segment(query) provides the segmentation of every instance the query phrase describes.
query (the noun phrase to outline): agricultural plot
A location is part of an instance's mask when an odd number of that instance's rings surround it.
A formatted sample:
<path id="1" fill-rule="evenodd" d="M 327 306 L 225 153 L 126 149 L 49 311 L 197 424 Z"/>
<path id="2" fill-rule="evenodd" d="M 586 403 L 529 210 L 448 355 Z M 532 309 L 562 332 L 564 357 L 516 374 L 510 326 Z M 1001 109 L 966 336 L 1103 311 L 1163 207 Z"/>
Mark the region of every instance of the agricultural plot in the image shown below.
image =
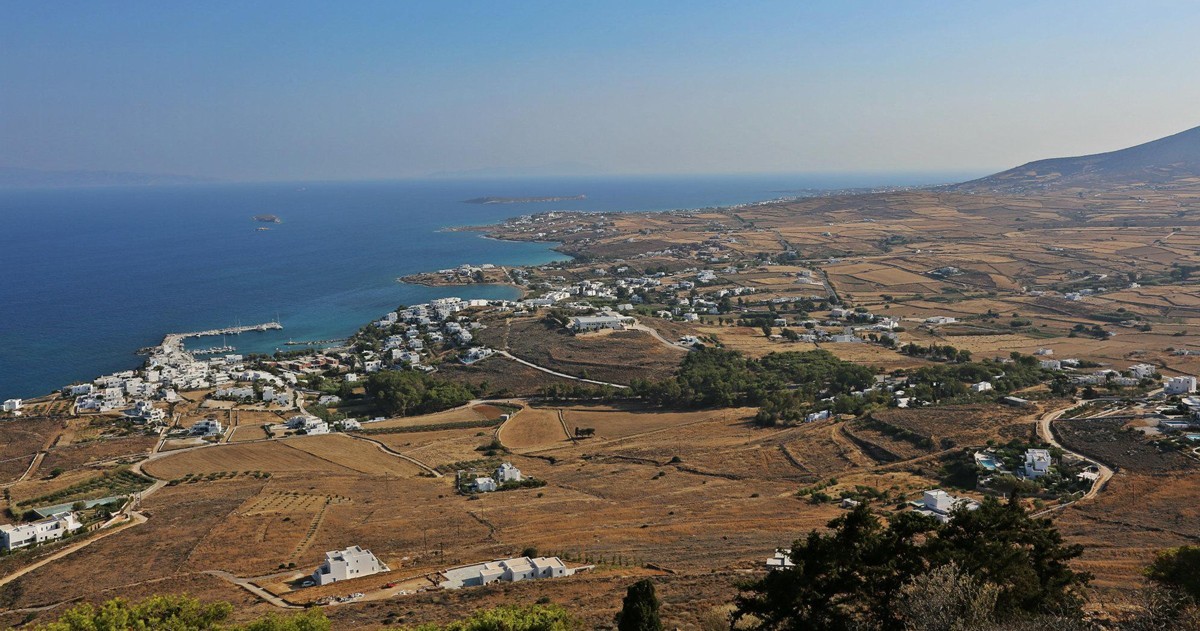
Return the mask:
<path id="1" fill-rule="evenodd" d="M 415 416 L 393 418 L 364 425 L 364 429 L 374 430 L 379 429 L 404 428 L 445 425 L 452 426 L 456 424 L 494 420 L 499 417 L 493 411 L 492 406 L 475 406 L 458 408 L 437 413 Z"/>
<path id="2" fill-rule="evenodd" d="M 353 474 L 358 472 L 348 466 L 316 456 L 300 449 L 289 447 L 284 440 L 260 443 L 238 444 L 226 444 L 198 449 L 156 459 L 143 467 L 146 472 L 161 479 L 176 479 L 188 474 L 204 474 L 230 471 L 259 470 L 271 473 L 305 473 L 314 475 Z M 360 451 L 366 452 L 373 447 L 364 443 Z"/>
<path id="3" fill-rule="evenodd" d="M 634 379 L 660 379 L 676 371 L 682 356 L 678 349 L 668 348 L 646 332 L 634 330 L 616 331 L 606 335 L 574 335 L 561 328 L 550 328 L 540 319 L 513 320 L 507 332 L 508 349 L 513 355 L 537 365 L 565 374 L 599 380 L 625 384 Z"/>
<path id="4" fill-rule="evenodd" d="M 507 447 L 517 451 L 559 446 L 569 442 L 568 430 L 560 419 L 560 409 L 528 407 L 517 414 L 500 428 L 498 439 Z"/>
<path id="5" fill-rule="evenodd" d="M 46 470 L 57 468 L 68 470 L 88 465 L 119 460 L 133 460 L 147 455 L 157 441 L 157 435 L 132 435 L 124 437 L 77 442 L 68 446 L 51 448 L 39 467 Z"/>
<path id="6" fill-rule="evenodd" d="M 643 408 L 631 406 L 574 406 L 563 409 L 564 419 L 568 429 L 574 431 L 575 427 L 595 429 L 595 437 L 602 439 L 613 439 L 680 427 L 695 423 L 712 420 L 723 420 L 728 421 L 745 418 L 751 411 L 742 409 L 692 411 L 680 412 L 667 411 L 655 408 Z"/>
<path id="7" fill-rule="evenodd" d="M 893 433 L 910 432 L 916 441 L 928 441 L 930 448 L 947 448 L 955 446 L 983 446 L 988 440 L 999 438 L 1001 429 L 1013 424 L 1031 425 L 1034 415 L 1011 407 L 993 404 L 971 404 L 937 407 L 919 410 L 903 409 L 892 409 L 873 412 L 870 418 L 884 426 L 881 431 Z"/>
<path id="8" fill-rule="evenodd" d="M 1131 427 L 1127 421 L 1116 419 L 1071 419 L 1055 421 L 1053 428 L 1064 446 L 1121 470 L 1127 470 L 1134 473 L 1153 474 L 1200 470 L 1200 463 L 1177 450 L 1162 448 Z"/>
<path id="9" fill-rule="evenodd" d="M 17 479 L 25 472 L 36 453 L 46 447 L 63 427 L 63 421 L 52 419 L 31 419 L 6 423 L 0 437 L 0 482 L 9 482 Z"/>
<path id="10" fill-rule="evenodd" d="M 373 475 L 415 476 L 422 470 L 410 462 L 384 452 L 374 445 L 367 442 L 336 434 L 310 436 L 290 439 L 282 443 L 289 447 L 314 456 L 337 466 L 344 467 L 361 473 Z"/>

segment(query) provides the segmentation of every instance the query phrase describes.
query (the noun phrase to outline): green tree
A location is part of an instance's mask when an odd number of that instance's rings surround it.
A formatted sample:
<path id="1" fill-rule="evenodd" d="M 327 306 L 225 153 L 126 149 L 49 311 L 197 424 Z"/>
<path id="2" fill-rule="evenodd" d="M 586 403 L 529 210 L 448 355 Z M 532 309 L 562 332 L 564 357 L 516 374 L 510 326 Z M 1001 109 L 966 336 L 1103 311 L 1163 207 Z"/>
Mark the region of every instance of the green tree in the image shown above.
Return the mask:
<path id="1" fill-rule="evenodd" d="M 193 598 L 182 596 L 154 596 L 133 604 L 121 598 L 110 600 L 97 607 L 89 603 L 79 605 L 63 613 L 57 621 L 38 627 L 44 631 L 118 631 L 131 630 L 200 631 L 220 628 L 219 624 L 232 613 L 232 606 L 227 603 L 204 604 Z"/>
<path id="2" fill-rule="evenodd" d="M 1091 576 L 1071 570 L 1067 563 L 1081 554 L 1081 547 L 1065 545 L 1049 520 L 1029 517 L 1016 501 L 1002 504 L 989 497 L 977 510 L 956 510 L 946 525 L 914 513 L 899 513 L 886 526 L 864 505 L 830 522 L 831 533 L 812 532 L 792 545 L 792 567 L 773 571 L 761 579 L 745 584 L 736 600 L 734 617 L 756 629 L 789 630 L 821 628 L 835 631 L 863 628 L 906 629 L 905 611 L 912 612 L 913 592 L 943 589 L 948 607 L 969 607 L 972 617 L 1002 621 L 1050 613 L 1080 619 L 1083 591 Z M 925 576 L 932 568 L 955 566 L 958 576 Z M 995 600 L 991 611 L 982 605 Z"/>
<path id="3" fill-rule="evenodd" d="M 1159 551 L 1146 571 L 1147 577 L 1159 584 L 1177 591 L 1195 603 L 1200 603 L 1200 546 L 1184 546 L 1177 548 Z"/>
<path id="4" fill-rule="evenodd" d="M 82 604 L 66 611 L 56 621 L 36 627 L 43 631 L 204 631 L 221 629 L 231 631 L 330 631 L 330 622 L 320 610 L 308 611 L 289 616 L 270 614 L 263 618 L 243 625 L 229 625 L 223 624 L 234 609 L 228 602 L 203 603 L 194 598 L 180 595 L 158 595 L 133 603 L 117 597 L 98 606 L 88 603 Z"/>
<path id="5" fill-rule="evenodd" d="M 564 609 L 556 605 L 534 605 L 532 606 L 503 606 L 477 612 L 468 618 L 442 626 L 436 625 L 424 625 L 417 627 L 415 631 L 573 631 L 583 627 Z"/>
<path id="6" fill-rule="evenodd" d="M 1081 591 L 1092 578 L 1089 574 L 1072 570 L 1068 563 L 1082 554 L 1082 545 L 1065 545 L 1061 535 L 1049 519 L 1030 517 L 1015 498 L 1003 503 L 988 497 L 977 511 L 959 511 L 928 543 L 929 557 L 937 564 L 953 562 L 977 579 L 1000 586 L 997 608 L 1000 618 L 1021 612 L 1081 615 L 1084 599 Z"/>
<path id="7" fill-rule="evenodd" d="M 653 583 L 648 579 L 641 579 L 627 588 L 627 593 L 623 600 L 622 607 L 616 617 L 619 631 L 661 631 L 663 627 L 659 615 L 659 602 L 656 596 Z"/>

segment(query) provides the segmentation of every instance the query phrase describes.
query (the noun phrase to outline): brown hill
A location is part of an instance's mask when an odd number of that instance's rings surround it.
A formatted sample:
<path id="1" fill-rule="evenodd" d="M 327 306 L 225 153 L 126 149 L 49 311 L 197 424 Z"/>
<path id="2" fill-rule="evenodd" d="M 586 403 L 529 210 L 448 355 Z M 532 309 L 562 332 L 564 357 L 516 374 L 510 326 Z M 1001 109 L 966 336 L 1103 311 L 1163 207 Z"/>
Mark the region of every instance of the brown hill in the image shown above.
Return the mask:
<path id="1" fill-rule="evenodd" d="M 1200 183 L 1200 126 L 1171 136 L 1121 150 L 1084 156 L 1038 160 L 1000 173 L 945 188 L 958 192 L 986 192 L 1020 194 L 1046 191 L 1081 190 L 1098 190 L 1137 186 L 1161 187 Z"/>

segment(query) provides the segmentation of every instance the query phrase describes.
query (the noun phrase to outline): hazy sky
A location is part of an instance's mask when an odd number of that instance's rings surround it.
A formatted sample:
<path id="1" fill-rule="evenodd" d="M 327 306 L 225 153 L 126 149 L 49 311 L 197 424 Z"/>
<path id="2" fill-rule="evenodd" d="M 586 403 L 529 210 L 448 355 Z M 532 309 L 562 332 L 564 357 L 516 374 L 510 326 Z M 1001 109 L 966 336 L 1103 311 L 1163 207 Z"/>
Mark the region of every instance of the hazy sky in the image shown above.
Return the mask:
<path id="1" fill-rule="evenodd" d="M 0 0 L 0 166 L 165 172 L 238 180 L 412 177 L 432 172 L 576 162 L 619 173 L 989 170 L 1041 158 L 1114 149 L 1200 125 L 1200 2 L 839 1 L 735 2 L 498 1 L 276 2 L 52 2 Z"/>

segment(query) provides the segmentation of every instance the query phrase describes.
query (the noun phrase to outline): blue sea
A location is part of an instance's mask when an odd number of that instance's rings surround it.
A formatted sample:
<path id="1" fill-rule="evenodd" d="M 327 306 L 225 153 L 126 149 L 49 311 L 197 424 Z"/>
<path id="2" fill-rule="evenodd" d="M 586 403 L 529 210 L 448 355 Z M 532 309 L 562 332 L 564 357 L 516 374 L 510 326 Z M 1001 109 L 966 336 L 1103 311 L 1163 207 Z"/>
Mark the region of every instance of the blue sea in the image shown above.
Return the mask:
<path id="1" fill-rule="evenodd" d="M 395 307 L 451 295 L 467 298 L 515 298 L 519 291 L 510 287 L 425 288 L 396 282 L 398 276 L 467 264 L 535 265 L 564 258 L 549 245 L 488 240 L 475 233 L 445 232 L 444 227 L 492 223 L 523 214 L 555 210 L 630 211 L 722 206 L 777 198 L 797 189 L 931 183 L 955 179 L 925 175 L 767 175 L 706 177 L 605 177 L 537 179 L 235 184 L 128 188 L 0 189 L 0 398 L 40 396 L 71 382 L 141 365 L 136 349 L 159 343 L 165 333 L 201 330 L 280 319 L 283 331 L 245 334 L 227 339 L 240 352 L 272 352 L 291 340 L 339 339 Z M 466 204 L 463 200 L 479 197 L 573 196 L 582 194 L 588 199 L 568 202 L 489 205 Z M 282 224 L 260 224 L 251 220 L 257 214 L 277 214 Z M 193 340 L 191 347 L 220 345 L 221 337 Z"/>

